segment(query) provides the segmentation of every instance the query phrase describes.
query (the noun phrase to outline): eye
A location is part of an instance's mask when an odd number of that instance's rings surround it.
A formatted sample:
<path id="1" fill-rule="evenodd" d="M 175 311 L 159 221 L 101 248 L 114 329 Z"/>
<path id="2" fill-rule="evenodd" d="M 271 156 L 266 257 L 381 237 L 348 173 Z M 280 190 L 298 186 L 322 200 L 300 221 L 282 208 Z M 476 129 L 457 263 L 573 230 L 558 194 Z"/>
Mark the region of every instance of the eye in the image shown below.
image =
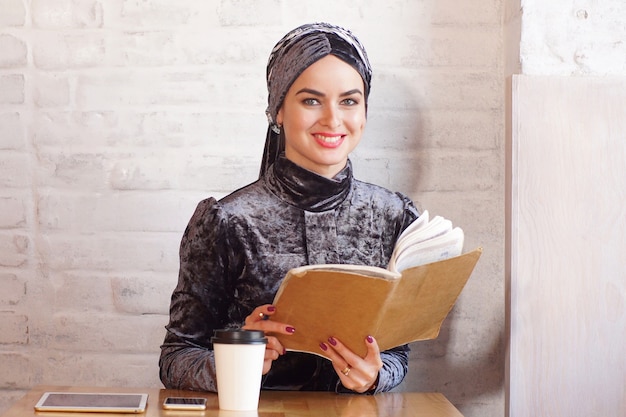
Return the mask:
<path id="1" fill-rule="evenodd" d="M 345 98 L 341 103 L 341 104 L 349 106 L 354 106 L 359 104 L 359 101 L 355 99 L 351 98 Z"/>
<path id="2" fill-rule="evenodd" d="M 302 99 L 302 103 L 307 106 L 312 106 L 319 105 L 319 100 L 315 98 L 307 98 L 303 100 Z"/>

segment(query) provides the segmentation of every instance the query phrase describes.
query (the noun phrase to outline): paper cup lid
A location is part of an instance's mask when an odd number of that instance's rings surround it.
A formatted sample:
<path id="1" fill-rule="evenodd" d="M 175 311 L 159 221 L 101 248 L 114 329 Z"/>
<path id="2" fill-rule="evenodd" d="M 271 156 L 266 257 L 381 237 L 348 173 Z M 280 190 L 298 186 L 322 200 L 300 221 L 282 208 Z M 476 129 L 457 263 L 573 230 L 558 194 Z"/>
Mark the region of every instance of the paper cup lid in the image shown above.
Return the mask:
<path id="1" fill-rule="evenodd" d="M 263 331 L 254 330 L 232 329 L 222 329 L 214 331 L 214 335 L 211 339 L 212 343 L 225 344 L 267 344 L 267 339 Z"/>

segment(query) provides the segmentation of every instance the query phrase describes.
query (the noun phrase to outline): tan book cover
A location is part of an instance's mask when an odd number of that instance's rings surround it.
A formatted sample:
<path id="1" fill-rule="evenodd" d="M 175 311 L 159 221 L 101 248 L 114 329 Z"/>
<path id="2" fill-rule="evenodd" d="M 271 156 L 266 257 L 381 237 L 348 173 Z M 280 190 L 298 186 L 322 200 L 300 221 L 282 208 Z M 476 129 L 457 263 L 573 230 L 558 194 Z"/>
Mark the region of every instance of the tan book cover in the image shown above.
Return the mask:
<path id="1" fill-rule="evenodd" d="M 350 265 L 311 265 L 293 269 L 286 276 L 274 300 L 277 310 L 271 319 L 293 325 L 296 329 L 295 334 L 277 336 L 287 350 L 302 351 L 325 356 L 319 345 L 333 335 L 362 357 L 366 354 L 365 338 L 370 335 L 376 338 L 381 351 L 412 342 L 436 338 L 443 322 L 454 305 L 482 253 L 482 248 L 477 248 L 470 252 L 434 262 L 408 268 L 399 273 L 382 268 Z"/>

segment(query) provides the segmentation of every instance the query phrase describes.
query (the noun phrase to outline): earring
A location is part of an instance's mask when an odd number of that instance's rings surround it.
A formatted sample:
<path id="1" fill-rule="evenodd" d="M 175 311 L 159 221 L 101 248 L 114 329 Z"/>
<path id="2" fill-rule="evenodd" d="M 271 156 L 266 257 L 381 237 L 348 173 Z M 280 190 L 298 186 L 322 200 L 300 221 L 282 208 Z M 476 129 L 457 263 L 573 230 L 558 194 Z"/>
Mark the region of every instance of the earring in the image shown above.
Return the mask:
<path id="1" fill-rule="evenodd" d="M 277 134 L 280 134 L 281 132 L 282 125 L 277 123 L 274 123 L 273 118 L 269 110 L 266 110 L 266 115 L 267 119 L 272 131 Z"/>

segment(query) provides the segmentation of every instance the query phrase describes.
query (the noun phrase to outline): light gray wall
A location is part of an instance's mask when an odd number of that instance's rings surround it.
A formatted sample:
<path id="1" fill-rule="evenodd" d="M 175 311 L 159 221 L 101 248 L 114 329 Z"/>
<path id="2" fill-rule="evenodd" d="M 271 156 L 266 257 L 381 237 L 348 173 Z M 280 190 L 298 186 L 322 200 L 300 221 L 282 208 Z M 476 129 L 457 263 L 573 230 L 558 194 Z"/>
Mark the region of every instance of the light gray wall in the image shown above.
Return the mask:
<path id="1" fill-rule="evenodd" d="M 256 178 L 266 125 L 264 70 L 269 50 L 286 31 L 306 21 L 325 20 L 350 27 L 365 43 L 375 70 L 367 130 L 363 143 L 353 156 L 357 177 L 407 193 L 423 208 L 451 219 L 466 231 L 467 247 L 484 246 L 483 257 L 437 340 L 413 344 L 410 374 L 399 390 L 442 391 L 466 416 L 501 417 L 504 404 L 504 278 L 504 109 L 502 0 L 455 1 L 445 0 L 375 2 L 356 0 L 284 1 L 277 0 L 219 1 L 191 0 L 0 0 L 0 353 L 0 411 L 36 384 L 158 386 L 157 360 L 167 318 L 169 296 L 176 282 L 179 238 L 198 200 L 208 196 L 220 197 Z"/>

